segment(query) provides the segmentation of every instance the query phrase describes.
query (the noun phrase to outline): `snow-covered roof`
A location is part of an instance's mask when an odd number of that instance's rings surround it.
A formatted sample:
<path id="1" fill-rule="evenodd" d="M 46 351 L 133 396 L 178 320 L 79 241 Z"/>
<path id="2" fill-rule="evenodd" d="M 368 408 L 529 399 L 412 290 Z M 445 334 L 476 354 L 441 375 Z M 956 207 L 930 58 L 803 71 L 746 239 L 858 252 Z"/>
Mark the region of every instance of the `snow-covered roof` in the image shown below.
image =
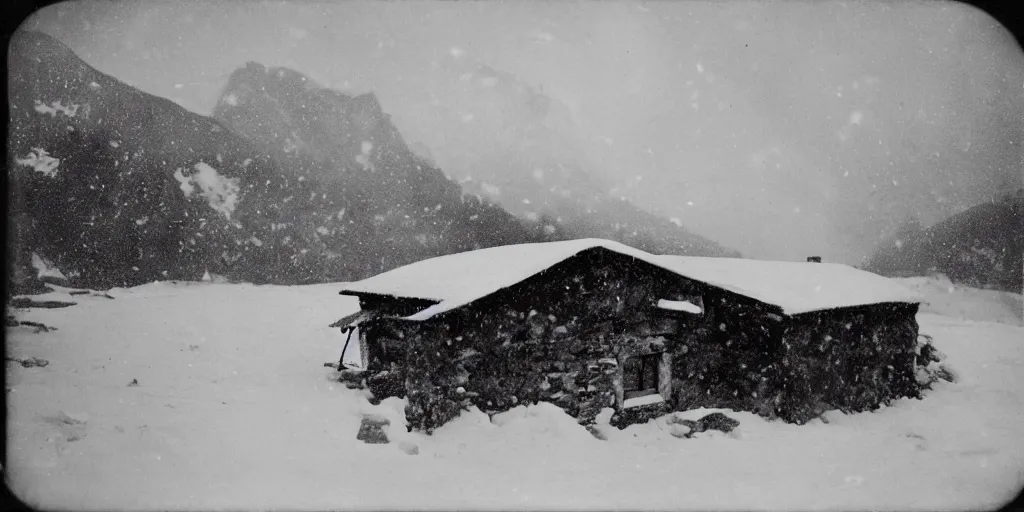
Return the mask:
<path id="1" fill-rule="evenodd" d="M 340 319 L 329 325 L 330 328 L 334 328 L 341 327 L 343 332 L 346 332 L 356 327 L 361 323 L 377 317 L 377 314 L 367 311 L 357 311 Z"/>
<path id="2" fill-rule="evenodd" d="M 565 241 L 501 246 L 437 257 L 410 264 L 346 286 L 341 293 L 350 295 L 371 294 L 431 300 L 438 303 L 406 318 L 419 321 L 462 306 L 516 284 L 586 250 L 599 247 L 641 260 L 687 278 L 702 282 L 781 308 L 785 314 L 797 314 L 812 311 L 889 302 L 921 302 L 915 293 L 893 280 L 843 264 L 769 261 L 742 259 L 654 255 L 613 241 L 598 239 L 580 239 Z"/>

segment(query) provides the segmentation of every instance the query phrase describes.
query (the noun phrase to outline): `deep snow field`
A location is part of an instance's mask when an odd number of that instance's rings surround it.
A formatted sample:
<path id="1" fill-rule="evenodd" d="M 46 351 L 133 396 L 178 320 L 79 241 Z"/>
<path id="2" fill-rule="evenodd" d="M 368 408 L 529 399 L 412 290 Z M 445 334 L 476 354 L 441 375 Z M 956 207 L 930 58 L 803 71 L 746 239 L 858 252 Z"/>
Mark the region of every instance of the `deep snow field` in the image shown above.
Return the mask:
<path id="1" fill-rule="evenodd" d="M 19 320 L 42 322 L 59 330 L 41 333 L 26 325 L 7 329 L 7 358 L 45 358 L 47 367 L 29 367 L 7 360 L 7 455 L 3 471 L 8 487 L 33 507 L 85 510 L 284 509 L 549 509 L 748 509 L 752 510 L 865 509 L 959 510 L 997 507 L 1017 494 L 1024 482 L 1024 335 L 1020 295 L 961 288 L 929 277 L 901 280 L 928 297 L 918 317 L 922 332 L 933 336 L 960 380 L 937 385 L 923 400 L 904 400 L 876 412 L 849 415 L 833 412 L 805 427 L 765 421 L 749 413 L 725 412 L 742 422 L 733 433 L 705 432 L 687 440 L 670 436 L 664 418 L 620 431 L 604 425 L 609 440 L 598 440 L 553 405 L 523 406 L 490 419 L 482 412 L 469 412 L 429 436 L 406 432 L 399 398 L 371 406 L 363 391 L 346 389 L 322 363 L 337 360 L 344 338 L 329 323 L 359 308 L 354 298 L 338 296 L 339 284 L 291 287 L 203 283 L 157 283 L 109 292 L 110 297 L 68 294 L 66 289 L 32 298 L 78 302 L 64 309 L 12 310 Z M 363 412 L 375 412 L 391 418 L 391 445 L 367 445 L 355 439 Z M 679 416 L 696 419 L 709 410 L 679 412 Z M 418 454 L 407 454 L 408 443 L 418 446 Z"/>

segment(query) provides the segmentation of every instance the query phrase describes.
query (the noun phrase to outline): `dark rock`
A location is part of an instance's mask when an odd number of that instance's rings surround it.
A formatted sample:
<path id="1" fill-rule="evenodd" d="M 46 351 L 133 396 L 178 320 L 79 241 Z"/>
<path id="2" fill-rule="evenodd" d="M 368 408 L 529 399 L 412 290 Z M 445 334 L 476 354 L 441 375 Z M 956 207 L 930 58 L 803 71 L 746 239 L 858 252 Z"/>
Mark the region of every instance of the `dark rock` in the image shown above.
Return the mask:
<path id="1" fill-rule="evenodd" d="M 593 425 L 588 425 L 584 428 L 594 437 L 599 440 L 607 440 L 607 437 L 600 429 Z"/>
<path id="2" fill-rule="evenodd" d="M 135 387 L 139 386 L 137 379 L 132 379 L 132 381 L 126 386 L 131 387 Z"/>
<path id="3" fill-rule="evenodd" d="M 731 418 L 720 412 L 716 412 L 708 415 L 698 420 L 695 426 L 695 431 L 717 430 L 728 433 L 739 425 L 739 421 Z"/>
<path id="4" fill-rule="evenodd" d="M 338 373 L 338 380 L 342 382 L 346 382 L 358 384 L 362 384 L 364 376 L 367 373 L 363 370 L 343 369 Z"/>
<path id="5" fill-rule="evenodd" d="M 41 358 L 36 357 L 24 358 L 10 358 L 10 357 L 6 359 L 17 362 L 26 368 L 37 367 L 44 367 L 49 365 L 49 361 Z"/>
<path id="6" fill-rule="evenodd" d="M 675 416 L 670 417 L 667 422 L 670 426 L 670 431 L 673 436 L 683 438 L 689 438 L 696 433 L 703 432 L 710 430 L 716 430 L 727 433 L 732 431 L 739 425 L 739 421 L 731 418 L 720 412 L 716 412 L 707 415 L 696 421 L 679 418 Z"/>
<path id="7" fill-rule="evenodd" d="M 956 382 L 957 380 L 955 372 L 949 367 L 945 365 L 939 365 L 939 367 L 935 374 L 938 379 L 944 380 L 948 382 Z"/>
<path id="8" fill-rule="evenodd" d="M 610 423 L 621 430 L 632 424 L 642 424 L 671 412 L 672 408 L 668 402 L 659 402 L 651 404 L 619 410 L 612 417 Z"/>
<path id="9" fill-rule="evenodd" d="M 390 442 L 384 429 L 390 425 L 390 421 L 382 416 L 376 415 L 364 415 L 356 439 L 368 444 L 386 444 Z"/>
<path id="10" fill-rule="evenodd" d="M 35 333 L 43 332 L 47 332 L 59 330 L 56 327 L 48 326 L 42 323 L 30 321 L 19 321 L 20 325 L 35 327 Z"/>
<path id="11" fill-rule="evenodd" d="M 32 299 L 24 297 L 17 297 L 12 299 L 10 303 L 11 307 L 20 308 L 62 308 L 77 305 L 73 302 L 57 301 L 36 301 Z"/>

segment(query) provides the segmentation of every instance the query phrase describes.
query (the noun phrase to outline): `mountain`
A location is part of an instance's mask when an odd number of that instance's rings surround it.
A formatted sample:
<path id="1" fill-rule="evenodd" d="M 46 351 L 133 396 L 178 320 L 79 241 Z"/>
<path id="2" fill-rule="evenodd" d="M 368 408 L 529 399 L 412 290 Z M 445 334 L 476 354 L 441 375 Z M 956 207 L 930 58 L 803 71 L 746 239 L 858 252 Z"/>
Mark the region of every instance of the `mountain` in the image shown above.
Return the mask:
<path id="1" fill-rule="evenodd" d="M 548 237 L 599 237 L 617 240 L 653 252 L 718 256 L 738 254 L 689 232 L 666 219 L 659 218 L 608 194 L 608 185 L 587 170 L 595 167 L 583 157 L 584 151 L 572 134 L 574 125 L 568 107 L 519 82 L 515 77 L 480 65 L 457 79 L 461 100 L 450 106 L 438 101 L 430 117 L 438 123 L 433 136 L 450 144 L 436 148 L 437 141 L 418 141 L 409 148 L 373 93 L 352 96 L 322 87 L 303 74 L 284 68 L 267 68 L 252 62 L 232 74 L 212 114 L 222 123 L 262 147 L 271 147 L 275 158 L 320 179 L 342 181 L 353 187 L 374 191 L 376 197 L 389 197 L 399 212 L 407 212 L 409 185 L 421 173 L 434 173 L 438 164 L 481 202 L 493 201 L 527 220 L 529 225 Z M 474 99 L 478 89 L 483 96 Z M 466 104 L 476 105 L 467 111 Z"/>
<path id="2" fill-rule="evenodd" d="M 1024 188 L 997 200 L 977 205 L 926 228 L 913 220 L 905 222 L 897 232 L 884 242 L 866 262 L 865 269 L 885 275 L 896 276 L 923 275 L 940 271 L 955 282 L 977 287 L 988 287 L 1021 293 L 1024 288 L 1024 203 Z"/>
<path id="3" fill-rule="evenodd" d="M 430 147 L 440 166 L 457 178 L 466 190 L 494 200 L 513 213 L 531 218 L 544 214 L 560 219 L 571 232 L 584 236 L 614 239 L 652 252 L 712 256 L 740 256 L 736 252 L 691 232 L 678 222 L 654 215 L 613 194 L 612 174 L 621 175 L 629 169 L 610 169 L 590 156 L 570 107 L 544 91 L 523 81 L 514 74 L 499 70 L 464 55 L 454 54 L 437 61 L 444 81 L 432 85 L 440 89 L 453 89 L 457 93 L 443 101 L 425 102 L 420 113 L 409 120 L 427 119 L 433 130 L 425 126 L 416 127 L 422 138 L 421 143 Z"/>
<path id="4" fill-rule="evenodd" d="M 9 281 L 32 275 L 33 255 L 61 270 L 74 286 L 95 287 L 130 286 L 156 280 L 198 280 L 207 272 L 242 281 L 290 284 L 358 279 L 429 256 L 500 244 L 546 240 L 560 235 L 556 227 L 528 226 L 496 206 L 465 195 L 438 170 L 411 156 L 371 95 L 338 102 L 329 119 L 343 124 L 341 132 L 318 131 L 317 144 L 339 148 L 330 154 L 298 153 L 293 146 L 306 143 L 291 132 L 275 132 L 280 139 L 263 140 L 246 131 L 238 135 L 222 122 L 186 111 L 168 100 L 143 93 L 88 66 L 59 41 L 39 32 L 18 32 L 9 46 L 9 95 L 10 123 L 7 161 L 9 189 L 8 241 Z M 348 167 L 333 166 L 334 153 L 355 156 Z M 353 126 L 358 138 L 340 137 Z M 380 145 L 367 147 L 367 136 Z"/>

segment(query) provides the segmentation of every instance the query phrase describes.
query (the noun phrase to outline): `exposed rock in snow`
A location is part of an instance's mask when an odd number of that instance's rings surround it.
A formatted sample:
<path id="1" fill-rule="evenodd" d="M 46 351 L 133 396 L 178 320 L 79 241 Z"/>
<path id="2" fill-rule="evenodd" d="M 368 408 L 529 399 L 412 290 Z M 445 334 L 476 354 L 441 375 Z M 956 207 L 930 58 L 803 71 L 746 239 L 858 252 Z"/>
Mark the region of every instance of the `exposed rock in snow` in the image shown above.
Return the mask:
<path id="1" fill-rule="evenodd" d="M 59 420 L 66 424 L 86 424 L 89 420 L 89 415 L 84 413 L 69 412 L 61 411 L 58 415 Z"/>
<path id="2" fill-rule="evenodd" d="M 386 444 L 390 442 L 387 434 L 384 428 L 390 425 L 390 420 L 380 415 L 373 414 L 369 414 L 363 416 L 359 430 L 356 439 L 368 444 Z"/>

